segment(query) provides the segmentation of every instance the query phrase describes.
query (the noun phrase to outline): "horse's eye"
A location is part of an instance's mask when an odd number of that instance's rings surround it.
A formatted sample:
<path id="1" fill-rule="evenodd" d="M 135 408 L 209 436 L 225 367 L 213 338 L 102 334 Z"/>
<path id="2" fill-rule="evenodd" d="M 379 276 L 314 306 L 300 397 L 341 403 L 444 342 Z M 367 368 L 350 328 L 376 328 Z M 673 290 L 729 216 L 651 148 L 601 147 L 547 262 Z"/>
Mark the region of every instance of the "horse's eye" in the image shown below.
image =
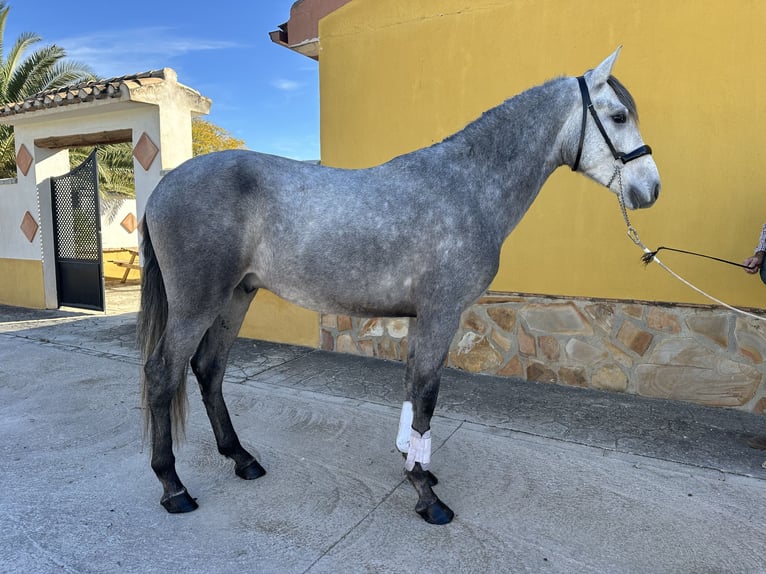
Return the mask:
<path id="1" fill-rule="evenodd" d="M 623 111 L 612 116 L 612 120 L 616 123 L 619 124 L 623 124 L 627 122 L 627 116 Z"/>

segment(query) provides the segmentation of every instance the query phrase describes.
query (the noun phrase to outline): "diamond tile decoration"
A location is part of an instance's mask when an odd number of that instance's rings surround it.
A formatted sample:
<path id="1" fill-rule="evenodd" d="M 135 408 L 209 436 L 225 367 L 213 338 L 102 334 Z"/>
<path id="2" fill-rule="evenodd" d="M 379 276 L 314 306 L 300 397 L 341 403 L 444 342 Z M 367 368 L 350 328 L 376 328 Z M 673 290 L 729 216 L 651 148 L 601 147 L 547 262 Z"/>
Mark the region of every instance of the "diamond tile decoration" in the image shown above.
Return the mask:
<path id="1" fill-rule="evenodd" d="M 16 162 L 17 166 L 20 170 L 24 176 L 26 176 L 33 161 L 33 157 L 24 144 L 22 144 L 18 151 L 16 155 Z"/>
<path id="2" fill-rule="evenodd" d="M 121 222 L 120 224 L 128 233 L 132 233 L 137 227 L 137 221 L 136 217 L 133 213 L 129 213 Z"/>
<path id="3" fill-rule="evenodd" d="M 21 223 L 20 228 L 30 243 L 33 241 L 37 231 L 39 227 L 37 223 L 34 218 L 29 211 L 26 211 Z"/>
<path id="4" fill-rule="evenodd" d="M 143 132 L 133 151 L 133 155 L 145 170 L 148 170 L 156 156 L 159 150 L 147 134 Z"/>

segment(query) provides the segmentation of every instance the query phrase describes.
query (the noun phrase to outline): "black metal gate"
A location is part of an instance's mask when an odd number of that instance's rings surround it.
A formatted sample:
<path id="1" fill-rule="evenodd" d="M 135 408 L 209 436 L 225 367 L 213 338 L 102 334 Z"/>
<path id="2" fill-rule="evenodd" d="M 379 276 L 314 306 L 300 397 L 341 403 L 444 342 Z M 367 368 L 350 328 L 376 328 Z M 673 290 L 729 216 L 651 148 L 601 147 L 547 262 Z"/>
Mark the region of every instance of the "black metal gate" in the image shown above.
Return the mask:
<path id="1" fill-rule="evenodd" d="M 59 306 L 69 306 L 103 311 L 105 307 L 98 178 L 97 163 L 97 153 L 95 149 L 86 160 L 67 175 L 51 178 L 56 276 Z"/>

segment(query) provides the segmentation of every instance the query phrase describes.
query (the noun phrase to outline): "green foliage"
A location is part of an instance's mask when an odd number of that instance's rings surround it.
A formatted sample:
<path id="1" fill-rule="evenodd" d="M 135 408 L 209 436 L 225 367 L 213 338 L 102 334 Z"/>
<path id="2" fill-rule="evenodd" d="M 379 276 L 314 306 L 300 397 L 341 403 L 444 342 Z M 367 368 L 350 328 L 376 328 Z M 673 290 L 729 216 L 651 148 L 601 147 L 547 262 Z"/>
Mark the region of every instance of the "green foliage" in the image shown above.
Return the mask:
<path id="1" fill-rule="evenodd" d="M 55 45 L 34 49 L 32 48 L 43 39 L 32 32 L 21 33 L 6 54 L 4 48 L 6 44 L 4 36 L 6 23 L 10 9 L 5 0 L 0 0 L 0 103 L 9 103 L 21 101 L 39 92 L 63 87 L 71 84 L 92 80 L 96 78 L 90 67 L 75 61 L 67 60 L 65 49 Z M 15 152 L 12 126 L 0 125 L 0 178 L 16 177 Z"/>
<path id="2" fill-rule="evenodd" d="M 130 143 L 120 143 L 100 146 L 97 149 L 97 162 L 99 177 L 99 188 L 102 194 L 108 193 L 128 197 L 135 197 L 132 148 Z M 82 147 L 69 149 L 69 159 L 71 168 L 79 166 L 88 156 L 93 148 Z"/>
<path id="3" fill-rule="evenodd" d="M 200 118 L 194 118 L 192 124 L 193 156 L 202 155 L 216 151 L 220 151 L 228 149 L 241 149 L 245 147 L 245 142 L 232 136 L 228 131 L 218 126 Z"/>

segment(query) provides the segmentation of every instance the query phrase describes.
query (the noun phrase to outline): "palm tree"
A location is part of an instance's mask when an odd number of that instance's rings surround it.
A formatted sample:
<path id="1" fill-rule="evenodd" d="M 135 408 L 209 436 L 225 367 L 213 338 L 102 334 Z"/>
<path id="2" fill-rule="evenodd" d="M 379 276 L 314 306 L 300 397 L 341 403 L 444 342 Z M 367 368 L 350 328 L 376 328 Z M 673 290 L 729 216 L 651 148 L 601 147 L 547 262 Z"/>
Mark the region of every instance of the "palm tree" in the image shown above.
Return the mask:
<path id="1" fill-rule="evenodd" d="M 0 103 L 9 103 L 21 101 L 41 91 L 61 88 L 68 85 L 97 79 L 90 66 L 67 59 L 65 49 L 55 45 L 46 46 L 29 52 L 35 44 L 42 41 L 42 37 L 30 32 L 22 33 L 16 40 L 9 51 L 5 54 L 4 32 L 10 7 L 5 0 L 0 0 Z M 15 152 L 12 126 L 0 125 L 0 178 L 16 177 Z"/>
<path id="2" fill-rule="evenodd" d="M 130 143 L 100 145 L 97 148 L 97 165 L 99 177 L 99 188 L 101 192 L 124 197 L 135 197 L 134 170 L 132 147 Z M 86 147 L 70 148 L 69 152 L 70 166 L 73 168 L 81 164 L 88 156 L 92 152 L 92 148 Z"/>

